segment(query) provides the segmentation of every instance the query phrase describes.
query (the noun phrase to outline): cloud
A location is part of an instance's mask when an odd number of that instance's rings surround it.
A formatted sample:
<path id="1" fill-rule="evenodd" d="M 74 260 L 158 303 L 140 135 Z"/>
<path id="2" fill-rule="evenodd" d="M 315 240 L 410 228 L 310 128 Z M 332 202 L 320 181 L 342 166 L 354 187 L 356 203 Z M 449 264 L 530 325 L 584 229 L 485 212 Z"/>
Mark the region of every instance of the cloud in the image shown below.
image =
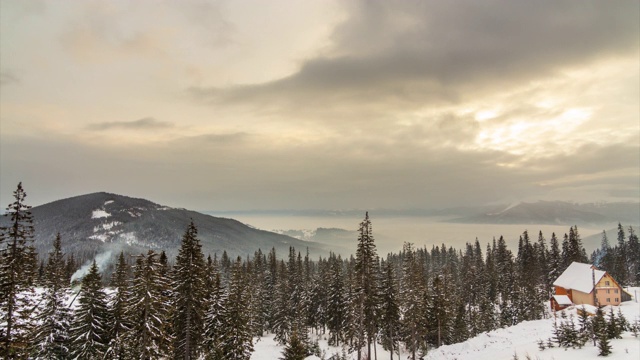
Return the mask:
<path id="1" fill-rule="evenodd" d="M 170 128 L 174 126 L 172 123 L 167 122 L 159 121 L 154 118 L 150 117 L 146 117 L 138 120 L 131 121 L 106 122 L 90 124 L 87 129 L 95 131 L 102 131 L 116 129 L 139 130 L 154 130 Z"/>
<path id="2" fill-rule="evenodd" d="M 550 1 L 533 3 L 525 1 L 495 1 L 426 1 L 386 2 L 358 1 L 350 2 L 349 18 L 333 32 L 334 46 L 329 53 L 304 61 L 297 72 L 287 77 L 270 82 L 222 87 L 192 87 L 187 91 L 198 100 L 214 104 L 247 104 L 251 106 L 271 108 L 278 106 L 293 109 L 304 107 L 324 108 L 329 103 L 333 109 L 343 104 L 363 107 L 385 105 L 419 108 L 429 104 L 454 104 L 475 96 L 479 93 L 554 75 L 562 69 L 609 57 L 635 55 L 638 48 L 639 23 L 636 16 L 639 10 L 637 1 L 622 1 L 613 5 L 596 1 Z"/>

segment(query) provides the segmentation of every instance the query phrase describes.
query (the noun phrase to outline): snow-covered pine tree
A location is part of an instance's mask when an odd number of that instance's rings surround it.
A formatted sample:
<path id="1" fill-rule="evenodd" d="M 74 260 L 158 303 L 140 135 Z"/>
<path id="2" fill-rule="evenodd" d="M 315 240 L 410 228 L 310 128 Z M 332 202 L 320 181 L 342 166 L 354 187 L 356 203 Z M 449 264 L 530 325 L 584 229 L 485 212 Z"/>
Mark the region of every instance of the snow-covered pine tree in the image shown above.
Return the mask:
<path id="1" fill-rule="evenodd" d="M 343 265 L 341 257 L 331 253 L 329 257 L 330 269 L 329 275 L 330 279 L 328 291 L 328 301 L 327 306 L 328 320 L 327 324 L 330 334 L 329 343 L 335 346 L 339 346 L 343 338 L 346 319 L 346 313 L 347 309 L 345 295 L 345 287 L 343 273 Z"/>
<path id="2" fill-rule="evenodd" d="M 629 285 L 636 286 L 640 285 L 640 242 L 638 236 L 633 228 L 634 227 L 629 226 L 628 231 L 629 232 L 628 239 L 627 247 L 628 253 L 629 281 Z"/>
<path id="3" fill-rule="evenodd" d="M 248 360 L 253 350 L 252 335 L 252 331 L 249 325 L 249 320 L 246 312 L 247 300 L 246 294 L 247 290 L 246 278 L 242 266 L 242 261 L 239 256 L 231 269 L 231 276 L 228 291 L 228 296 L 224 304 L 224 308 L 225 312 L 224 316 L 225 322 L 221 339 L 222 352 L 224 355 L 223 360 Z"/>
<path id="4" fill-rule="evenodd" d="M 43 301 L 44 305 L 40 313 L 37 315 L 36 320 L 39 324 L 35 329 L 34 338 L 35 349 L 34 354 L 37 358 L 48 359 L 62 359 L 68 357 L 69 343 L 69 330 L 71 315 L 69 310 L 66 305 L 66 300 L 69 289 L 64 272 L 64 263 L 60 234 L 58 233 L 54 240 L 53 249 L 49 254 L 48 260 L 43 275 L 42 281 L 44 289 Z"/>
<path id="5" fill-rule="evenodd" d="M 226 310 L 225 308 L 227 295 L 221 283 L 221 277 L 219 273 L 215 272 L 208 299 L 208 308 L 205 314 L 204 335 L 203 346 L 206 360 L 216 360 L 223 359 L 222 346 L 223 337 L 225 330 L 226 318 L 225 320 Z"/>
<path id="6" fill-rule="evenodd" d="M 24 296 L 28 293 L 34 294 L 33 282 L 37 274 L 37 262 L 35 250 L 33 243 L 34 232 L 32 215 L 30 211 L 31 206 L 25 204 L 26 193 L 20 182 L 13 194 L 15 201 L 8 206 L 4 215 L 10 218 L 9 226 L 0 228 L 0 325 L 0 355 L 6 358 L 19 358 L 25 356 L 30 346 L 29 334 L 32 328 L 32 321 L 31 312 L 33 308 L 32 296 Z"/>
<path id="7" fill-rule="evenodd" d="M 398 352 L 398 343 L 400 331 L 400 313 L 395 282 L 395 274 L 393 264 L 389 261 L 383 262 L 382 266 L 383 276 L 381 285 L 382 293 L 380 316 L 380 340 L 384 349 L 390 351 L 390 359 L 393 360 L 394 354 Z"/>
<path id="8" fill-rule="evenodd" d="M 126 345 L 126 334 L 131 328 L 125 312 L 130 295 L 129 282 L 129 267 L 126 261 L 124 253 L 121 252 L 116 263 L 116 267 L 111 279 L 111 287 L 115 290 L 109 303 L 110 312 L 111 316 L 109 326 L 110 341 L 105 354 L 105 359 L 111 359 L 116 360 L 121 359 L 125 359 L 128 352 Z"/>
<path id="9" fill-rule="evenodd" d="M 109 318 L 109 314 L 107 302 L 107 297 L 102 287 L 100 274 L 96 262 L 94 260 L 87 274 L 82 280 L 82 285 L 78 300 L 78 305 L 74 313 L 70 330 L 71 348 L 71 358 L 76 359 L 96 360 L 104 357 L 105 351 L 109 342 L 109 334 L 108 330 Z"/>
<path id="10" fill-rule="evenodd" d="M 158 254 L 150 249 L 147 254 L 138 256 L 133 273 L 133 277 L 130 288 L 130 297 L 126 305 L 126 316 L 130 329 L 127 333 L 126 338 L 127 347 L 130 357 L 138 359 L 159 359 L 168 356 L 161 345 L 166 342 L 169 335 L 164 330 L 164 324 L 167 320 L 168 304 L 162 294 L 162 289 L 166 288 L 165 280 L 160 275 L 160 265 L 157 259 Z"/>
<path id="11" fill-rule="evenodd" d="M 552 235 L 550 241 L 550 246 L 548 255 L 549 273 L 549 278 L 552 282 L 559 277 L 561 273 L 562 263 L 562 258 L 558 241 L 554 232 Z"/>
<path id="12" fill-rule="evenodd" d="M 377 300 L 377 290 L 379 286 L 376 281 L 379 277 L 376 271 L 380 268 L 372 231 L 372 224 L 367 211 L 364 219 L 360 224 L 358 231 L 358 242 L 356 251 L 355 274 L 355 286 L 356 296 L 355 311 L 359 322 L 355 325 L 357 333 L 355 346 L 358 354 L 358 360 L 362 359 L 362 354 L 361 350 L 365 345 L 366 341 L 368 359 L 372 357 L 371 348 L 372 343 L 376 337 L 378 325 L 376 313 L 378 307 Z"/>
<path id="13" fill-rule="evenodd" d="M 206 266 L 195 224 L 191 221 L 182 237 L 182 244 L 175 262 L 173 278 L 173 288 L 174 310 L 173 317 L 174 347 L 174 358 L 188 360 L 196 359 L 201 351 L 204 320 L 206 293 L 204 282 Z"/>
<path id="14" fill-rule="evenodd" d="M 293 331 L 286 345 L 280 360 L 303 360 L 309 355 L 308 353 L 306 344 L 300 340 L 297 334 L 297 331 Z"/>
<path id="15" fill-rule="evenodd" d="M 401 321 L 402 329 L 401 336 L 406 349 L 411 355 L 412 360 L 416 359 L 420 352 L 426 349 L 423 334 L 427 331 L 424 320 L 423 315 L 425 311 L 424 301 L 425 285 L 421 268 L 415 258 L 415 252 L 411 243 L 405 243 L 403 247 L 403 272 L 402 281 L 400 289 L 401 309 Z"/>

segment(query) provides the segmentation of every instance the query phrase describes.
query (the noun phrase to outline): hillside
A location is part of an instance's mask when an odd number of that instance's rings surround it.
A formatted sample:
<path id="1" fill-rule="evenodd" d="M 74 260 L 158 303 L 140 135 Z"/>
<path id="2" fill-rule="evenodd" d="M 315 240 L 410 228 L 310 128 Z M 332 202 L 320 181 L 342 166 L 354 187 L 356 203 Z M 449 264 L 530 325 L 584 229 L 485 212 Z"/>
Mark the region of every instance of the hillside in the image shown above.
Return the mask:
<path id="1" fill-rule="evenodd" d="M 253 228 L 233 219 L 215 217 L 190 210 L 162 206 L 147 200 L 103 192 L 99 192 L 56 201 L 32 208 L 35 231 L 35 243 L 39 253 L 44 254 L 49 251 L 56 232 L 61 234 L 63 247 L 67 253 L 85 254 L 89 256 L 102 251 L 122 249 L 131 252 L 140 252 L 148 249 L 165 250 L 170 257 L 176 254 L 181 242 L 181 237 L 192 218 L 198 229 L 198 233 L 205 255 L 226 251 L 231 256 L 253 254 L 258 248 L 267 253 L 273 246 L 281 257 L 287 254 L 290 245 L 303 252 L 308 247 L 311 254 L 327 254 L 329 250 L 326 246 L 313 242 L 303 241 L 287 236 Z M 6 222 L 8 218 L 2 217 L 1 222 Z"/>

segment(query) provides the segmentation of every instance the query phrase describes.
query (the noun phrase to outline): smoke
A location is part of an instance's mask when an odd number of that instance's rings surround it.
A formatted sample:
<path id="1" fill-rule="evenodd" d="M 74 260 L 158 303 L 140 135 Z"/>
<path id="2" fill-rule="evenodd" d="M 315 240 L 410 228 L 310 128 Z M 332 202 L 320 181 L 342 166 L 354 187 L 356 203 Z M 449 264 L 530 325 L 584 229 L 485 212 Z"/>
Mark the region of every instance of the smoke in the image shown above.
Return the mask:
<path id="1" fill-rule="evenodd" d="M 98 268 L 100 271 L 104 270 L 105 266 L 109 263 L 113 250 L 108 250 L 104 252 L 96 255 L 94 259 L 96 263 Z M 94 261 L 90 261 L 86 263 L 71 276 L 71 283 L 82 278 L 87 274 L 93 262 Z"/>

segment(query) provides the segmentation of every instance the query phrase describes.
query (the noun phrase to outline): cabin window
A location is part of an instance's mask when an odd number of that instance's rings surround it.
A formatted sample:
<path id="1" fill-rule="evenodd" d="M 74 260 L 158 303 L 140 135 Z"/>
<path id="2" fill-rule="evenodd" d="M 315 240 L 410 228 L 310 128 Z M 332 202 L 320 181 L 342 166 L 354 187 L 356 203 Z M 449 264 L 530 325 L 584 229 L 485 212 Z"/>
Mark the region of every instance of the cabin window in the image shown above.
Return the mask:
<path id="1" fill-rule="evenodd" d="M 615 302 L 619 302 L 619 298 L 615 298 Z"/>
<path id="2" fill-rule="evenodd" d="M 610 292 L 610 290 L 608 289 L 606 291 L 608 295 Z"/>
<path id="3" fill-rule="evenodd" d="M 611 298 L 606 298 L 606 302 L 611 302 L 610 299 Z"/>
<path id="4" fill-rule="evenodd" d="M 609 281 L 605 281 L 605 285 L 608 286 L 610 285 L 610 282 Z"/>
<path id="5" fill-rule="evenodd" d="M 616 289 L 613 291 L 617 294 L 618 293 L 618 289 Z"/>

